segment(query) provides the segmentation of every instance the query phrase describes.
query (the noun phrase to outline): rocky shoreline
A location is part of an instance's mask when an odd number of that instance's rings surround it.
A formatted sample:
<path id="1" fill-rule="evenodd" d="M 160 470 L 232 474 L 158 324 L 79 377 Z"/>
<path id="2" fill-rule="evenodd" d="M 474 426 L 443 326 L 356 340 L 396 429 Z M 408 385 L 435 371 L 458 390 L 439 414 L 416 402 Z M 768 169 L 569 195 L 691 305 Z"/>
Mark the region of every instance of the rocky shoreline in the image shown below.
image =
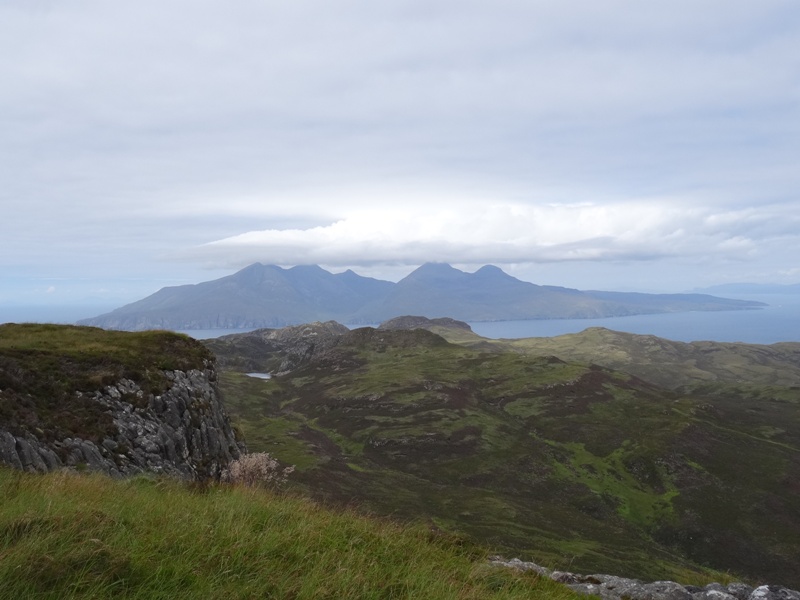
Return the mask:
<path id="1" fill-rule="evenodd" d="M 576 592 L 599 597 L 603 600 L 800 600 L 800 592 L 782 586 L 765 584 L 755 587 L 739 582 L 723 585 L 719 583 L 711 583 L 703 587 L 681 584 L 671 581 L 644 582 L 640 580 L 601 574 L 584 575 L 549 569 L 531 562 L 525 562 L 515 558 L 509 560 L 496 556 L 490 558 L 490 564 L 525 571 L 532 571 L 542 576 L 564 584 Z"/>

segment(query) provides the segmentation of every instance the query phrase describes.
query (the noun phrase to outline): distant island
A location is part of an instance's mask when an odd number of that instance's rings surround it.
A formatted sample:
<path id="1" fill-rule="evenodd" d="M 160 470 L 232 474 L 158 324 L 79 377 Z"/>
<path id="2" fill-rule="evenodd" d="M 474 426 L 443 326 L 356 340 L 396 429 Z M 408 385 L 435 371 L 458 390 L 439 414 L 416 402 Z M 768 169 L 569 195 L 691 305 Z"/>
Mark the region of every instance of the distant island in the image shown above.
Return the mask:
<path id="1" fill-rule="evenodd" d="M 335 320 L 350 325 L 375 324 L 400 315 L 415 314 L 430 318 L 447 317 L 470 322 L 487 321 L 611 317 L 692 311 L 746 310 L 764 307 L 765 303 L 731 299 L 705 294 L 655 294 L 603 291 L 587 291 L 555 286 L 541 286 L 514 278 L 495 266 L 487 265 L 472 273 L 463 272 L 445 263 L 426 263 L 397 283 L 361 276 L 350 270 L 335 275 L 315 265 L 286 268 L 255 263 L 229 276 L 203 283 L 163 288 L 150 296 L 96 317 L 82 320 L 78 324 L 125 330 L 168 329 L 174 330 L 277 327 L 315 321 Z"/>
<path id="2" fill-rule="evenodd" d="M 764 284 L 740 282 L 742 283 L 731 283 L 712 286 L 694 290 L 698 293 L 717 294 L 785 294 L 787 295 L 800 294 L 800 284 Z"/>

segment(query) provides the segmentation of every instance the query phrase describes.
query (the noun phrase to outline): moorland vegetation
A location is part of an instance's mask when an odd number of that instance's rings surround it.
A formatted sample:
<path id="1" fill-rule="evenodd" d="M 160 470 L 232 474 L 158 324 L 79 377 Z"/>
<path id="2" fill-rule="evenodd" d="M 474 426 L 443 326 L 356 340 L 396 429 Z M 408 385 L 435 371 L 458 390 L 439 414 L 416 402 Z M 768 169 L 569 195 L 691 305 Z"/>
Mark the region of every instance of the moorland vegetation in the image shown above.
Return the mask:
<path id="1" fill-rule="evenodd" d="M 800 481 L 800 378 L 797 367 L 799 343 L 761 347 L 742 344 L 679 344 L 656 338 L 595 330 L 551 340 L 491 341 L 474 336 L 467 327 L 430 322 L 427 329 L 363 328 L 343 333 L 331 323 L 294 328 L 292 369 L 265 381 L 248 377 L 228 359 L 233 356 L 251 371 L 286 365 L 286 355 L 269 330 L 207 341 L 222 363 L 221 384 L 229 410 L 252 450 L 264 450 L 298 467 L 292 478 L 312 496 L 336 503 L 361 505 L 379 513 L 410 520 L 424 518 L 442 530 L 461 532 L 506 554 L 586 572 L 602 572 L 648 579 L 688 580 L 710 568 L 797 586 L 800 580 L 796 556 L 800 555 L 800 502 L 795 482 Z"/>

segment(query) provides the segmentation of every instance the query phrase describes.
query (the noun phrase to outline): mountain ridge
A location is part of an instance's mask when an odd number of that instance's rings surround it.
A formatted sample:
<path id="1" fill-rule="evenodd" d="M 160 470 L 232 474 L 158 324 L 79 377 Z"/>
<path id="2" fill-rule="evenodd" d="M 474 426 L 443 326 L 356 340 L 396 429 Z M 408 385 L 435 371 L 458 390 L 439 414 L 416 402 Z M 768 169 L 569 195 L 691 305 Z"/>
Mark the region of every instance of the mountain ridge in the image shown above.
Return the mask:
<path id="1" fill-rule="evenodd" d="M 590 318 L 694 310 L 736 310 L 760 308 L 764 303 L 695 294 L 650 294 L 592 291 L 540 285 L 520 280 L 491 265 L 487 265 L 472 273 L 461 271 L 445 263 L 426 263 L 396 283 L 361 276 L 350 270 L 335 275 L 316 265 L 303 265 L 287 268 L 255 263 L 235 273 L 212 281 L 164 288 L 145 298 L 93 318 L 81 320 L 78 324 L 125 330 L 161 329 L 186 330 L 197 329 L 278 327 L 312 322 L 333 320 L 349 324 L 375 324 L 404 314 L 416 314 L 430 318 L 448 317 L 464 321 L 491 321 L 564 318 Z"/>

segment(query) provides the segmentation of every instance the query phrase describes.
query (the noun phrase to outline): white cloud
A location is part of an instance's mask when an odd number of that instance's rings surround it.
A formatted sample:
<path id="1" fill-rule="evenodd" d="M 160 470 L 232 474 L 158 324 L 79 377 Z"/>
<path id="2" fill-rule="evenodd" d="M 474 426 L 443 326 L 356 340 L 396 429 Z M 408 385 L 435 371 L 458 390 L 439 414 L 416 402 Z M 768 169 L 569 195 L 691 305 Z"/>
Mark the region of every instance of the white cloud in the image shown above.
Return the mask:
<path id="1" fill-rule="evenodd" d="M 746 223 L 753 221 L 782 221 L 772 232 L 773 236 L 799 227 L 800 218 L 781 213 L 777 207 L 766 207 L 758 211 L 742 210 L 715 213 L 712 207 L 689 207 L 663 200 L 609 204 L 542 205 L 465 202 L 461 204 L 428 208 L 411 202 L 402 208 L 389 207 L 355 210 L 336 222 L 306 229 L 278 229 L 256 230 L 208 243 L 182 253 L 182 260 L 201 260 L 209 264 L 237 267 L 256 262 L 290 265 L 315 263 L 336 266 L 394 264 L 417 265 L 431 260 L 463 264 L 517 264 L 574 261 L 651 260 L 655 258 L 723 255 L 728 259 L 746 259 L 754 254 L 761 240 L 746 236 Z"/>

